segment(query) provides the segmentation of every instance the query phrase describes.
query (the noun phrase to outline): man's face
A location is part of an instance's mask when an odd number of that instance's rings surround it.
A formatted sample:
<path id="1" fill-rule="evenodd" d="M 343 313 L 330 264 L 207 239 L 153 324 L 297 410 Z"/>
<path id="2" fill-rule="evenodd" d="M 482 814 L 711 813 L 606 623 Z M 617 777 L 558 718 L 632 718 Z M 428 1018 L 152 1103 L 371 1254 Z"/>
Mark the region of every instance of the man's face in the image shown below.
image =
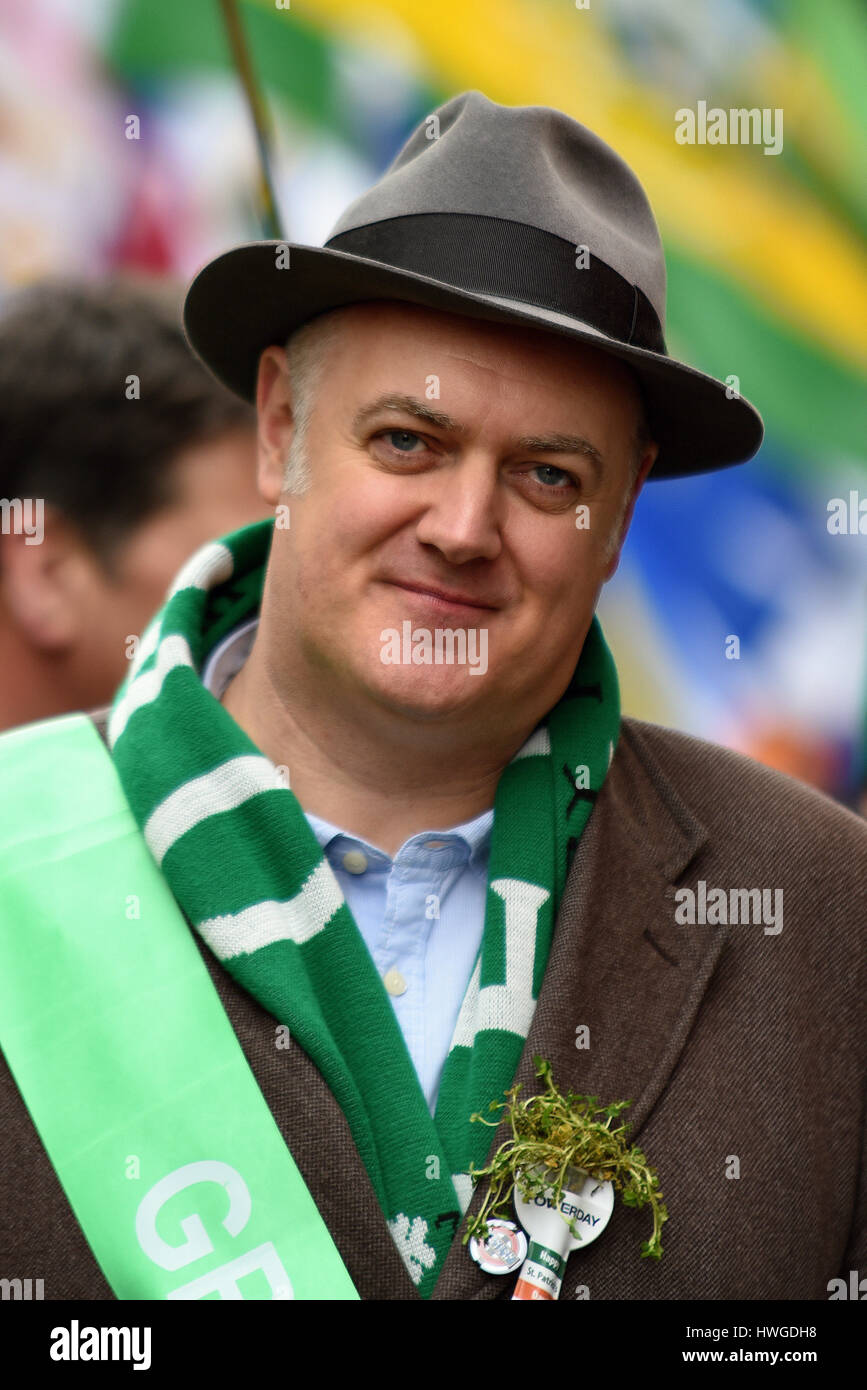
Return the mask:
<path id="1" fill-rule="evenodd" d="M 519 330 L 407 305 L 378 302 L 355 306 L 347 313 L 320 380 L 306 439 L 311 484 L 302 497 L 281 492 L 283 467 L 292 435 L 289 382 L 281 349 L 268 349 L 259 365 L 260 483 L 268 500 L 288 505 L 289 528 L 276 529 L 263 607 L 264 656 L 277 691 L 289 691 L 301 672 L 314 672 L 332 691 L 422 721 L 478 720 L 509 710 L 509 722 L 535 722 L 558 700 L 575 668 L 603 583 L 617 565 L 608 545 L 629 493 L 638 403 L 630 375 L 619 363 L 593 350 L 532 330 Z M 435 659 L 437 630 L 464 631 L 466 655 L 442 638 L 441 662 L 422 663 L 425 631 Z"/>

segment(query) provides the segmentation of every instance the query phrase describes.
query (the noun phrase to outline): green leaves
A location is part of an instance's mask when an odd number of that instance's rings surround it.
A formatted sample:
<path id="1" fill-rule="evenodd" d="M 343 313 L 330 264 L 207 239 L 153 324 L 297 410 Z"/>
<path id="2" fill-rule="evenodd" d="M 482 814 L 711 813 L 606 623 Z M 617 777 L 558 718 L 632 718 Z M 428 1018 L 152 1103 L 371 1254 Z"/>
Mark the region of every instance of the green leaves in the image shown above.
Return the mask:
<path id="1" fill-rule="evenodd" d="M 506 1102 L 491 1101 L 489 1112 L 504 1112 L 499 1119 L 487 1120 L 476 1112 L 470 1119 L 494 1127 L 508 1121 L 513 1136 L 500 1146 L 488 1167 L 476 1170 L 471 1163 L 470 1175 L 475 1185 L 487 1177 L 488 1190 L 478 1215 L 469 1221 L 462 1243 L 474 1235 L 484 1240 L 488 1216 L 510 1219 L 509 1203 L 516 1187 L 527 1201 L 551 1188 L 558 1209 L 572 1169 L 577 1169 L 597 1181 L 610 1181 L 626 1206 L 640 1208 L 650 1204 L 653 1216 L 653 1230 L 649 1240 L 642 1242 L 641 1256 L 657 1259 L 662 1257 L 661 1228 L 668 1216 L 655 1169 L 651 1168 L 640 1148 L 626 1145 L 627 1124 L 612 1128 L 613 1123 L 632 1101 L 617 1101 L 602 1106 L 597 1096 L 585 1096 L 570 1091 L 564 1096 L 557 1092 L 550 1063 L 538 1055 L 534 1057 L 536 1077 L 544 1081 L 545 1092 L 518 1103 L 519 1084 L 505 1092 Z M 580 1236 L 573 1220 L 561 1215 L 573 1236 Z"/>

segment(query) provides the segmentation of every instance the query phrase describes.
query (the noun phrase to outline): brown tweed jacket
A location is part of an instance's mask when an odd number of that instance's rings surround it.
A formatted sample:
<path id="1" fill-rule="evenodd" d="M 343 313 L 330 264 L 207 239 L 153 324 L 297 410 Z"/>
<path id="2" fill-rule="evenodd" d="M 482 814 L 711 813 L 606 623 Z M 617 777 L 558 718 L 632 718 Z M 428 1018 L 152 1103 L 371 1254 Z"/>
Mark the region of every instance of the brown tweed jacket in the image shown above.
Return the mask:
<path id="1" fill-rule="evenodd" d="M 867 1173 L 864 1168 L 867 1068 L 867 824 L 814 790 L 732 752 L 668 729 L 626 718 L 611 769 L 572 862 L 541 994 L 516 1078 L 534 1091 L 533 1054 L 549 1057 L 557 1084 L 609 1100 L 632 1098 L 633 1134 L 658 1171 L 669 1211 L 661 1262 L 640 1258 L 640 1244 L 650 1231 L 649 1211 L 629 1210 L 618 1200 L 604 1236 L 569 1260 L 560 1298 L 623 1299 L 827 1299 L 829 1279 L 867 1273 Z M 273 1021 L 201 945 L 203 956 L 253 1072 L 363 1300 L 418 1298 L 389 1233 L 342 1113 L 312 1061 L 295 1042 L 286 1052 L 273 1048 Z M 0 1074 L 0 1276 L 44 1279 L 45 1299 L 109 1299 L 113 1296 L 75 1220 L 9 1073 Z M 678 925 L 674 892 L 701 881 L 712 887 L 783 890 L 783 930 L 767 933 L 762 925 Z M 509 1299 L 516 1277 L 490 1277 L 473 1264 L 459 1230 L 433 1296 L 440 1299 Z M 589 1048 L 575 1046 L 578 1026 L 589 1027 Z"/>

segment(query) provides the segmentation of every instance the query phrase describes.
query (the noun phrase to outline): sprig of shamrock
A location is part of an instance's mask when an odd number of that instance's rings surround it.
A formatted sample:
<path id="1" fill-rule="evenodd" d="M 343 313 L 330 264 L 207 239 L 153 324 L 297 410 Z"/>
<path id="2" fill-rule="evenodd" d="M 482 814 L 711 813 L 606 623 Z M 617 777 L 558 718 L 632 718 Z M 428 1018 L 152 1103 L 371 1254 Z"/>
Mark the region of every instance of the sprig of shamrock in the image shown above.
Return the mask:
<path id="1" fill-rule="evenodd" d="M 469 1221 L 463 1239 L 464 1245 L 472 1235 L 483 1240 L 487 1234 L 486 1218 L 508 1219 L 511 1214 L 508 1204 L 516 1186 L 527 1201 L 553 1189 L 553 1201 L 559 1211 L 570 1170 L 577 1170 L 597 1181 L 610 1181 L 626 1206 L 641 1208 L 650 1203 L 653 1216 L 653 1229 L 650 1239 L 641 1244 L 641 1257 L 662 1258 L 661 1227 L 668 1217 L 656 1170 L 649 1166 L 642 1150 L 626 1143 L 627 1123 L 612 1129 L 612 1122 L 633 1102 L 624 1100 L 601 1106 L 598 1097 L 580 1095 L 570 1091 L 563 1097 L 553 1083 L 551 1063 L 534 1055 L 536 1077 L 544 1080 L 545 1092 L 517 1102 L 520 1083 L 505 1091 L 506 1102 L 491 1101 L 489 1111 L 505 1111 L 497 1120 L 487 1120 L 478 1112 L 469 1118 L 494 1128 L 508 1120 L 513 1137 L 503 1142 L 486 1168 L 468 1170 L 474 1185 L 488 1177 L 488 1189 L 479 1213 Z M 560 1213 L 574 1237 L 582 1238 L 573 1218 Z"/>

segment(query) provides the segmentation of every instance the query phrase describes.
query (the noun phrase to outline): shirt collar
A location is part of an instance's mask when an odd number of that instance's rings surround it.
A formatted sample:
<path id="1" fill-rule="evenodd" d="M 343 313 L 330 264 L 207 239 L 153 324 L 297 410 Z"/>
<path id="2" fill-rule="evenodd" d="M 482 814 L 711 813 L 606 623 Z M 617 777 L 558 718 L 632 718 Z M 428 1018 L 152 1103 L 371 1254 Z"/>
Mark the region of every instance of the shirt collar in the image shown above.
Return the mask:
<path id="1" fill-rule="evenodd" d="M 407 838 L 441 839 L 457 837 L 463 840 L 469 849 L 469 862 L 483 869 L 487 867 L 494 813 L 493 808 L 489 808 L 471 820 L 449 829 L 430 829 Z M 361 837 L 345 830 L 307 811 L 306 817 L 321 848 L 325 851 L 339 837 L 351 839 L 368 851 L 379 854 L 385 852 Z"/>
<path id="2" fill-rule="evenodd" d="M 203 685 L 219 701 L 229 683 L 240 670 L 249 655 L 254 640 L 259 618 L 257 614 L 234 629 L 215 646 L 206 659 L 200 677 Z"/>

